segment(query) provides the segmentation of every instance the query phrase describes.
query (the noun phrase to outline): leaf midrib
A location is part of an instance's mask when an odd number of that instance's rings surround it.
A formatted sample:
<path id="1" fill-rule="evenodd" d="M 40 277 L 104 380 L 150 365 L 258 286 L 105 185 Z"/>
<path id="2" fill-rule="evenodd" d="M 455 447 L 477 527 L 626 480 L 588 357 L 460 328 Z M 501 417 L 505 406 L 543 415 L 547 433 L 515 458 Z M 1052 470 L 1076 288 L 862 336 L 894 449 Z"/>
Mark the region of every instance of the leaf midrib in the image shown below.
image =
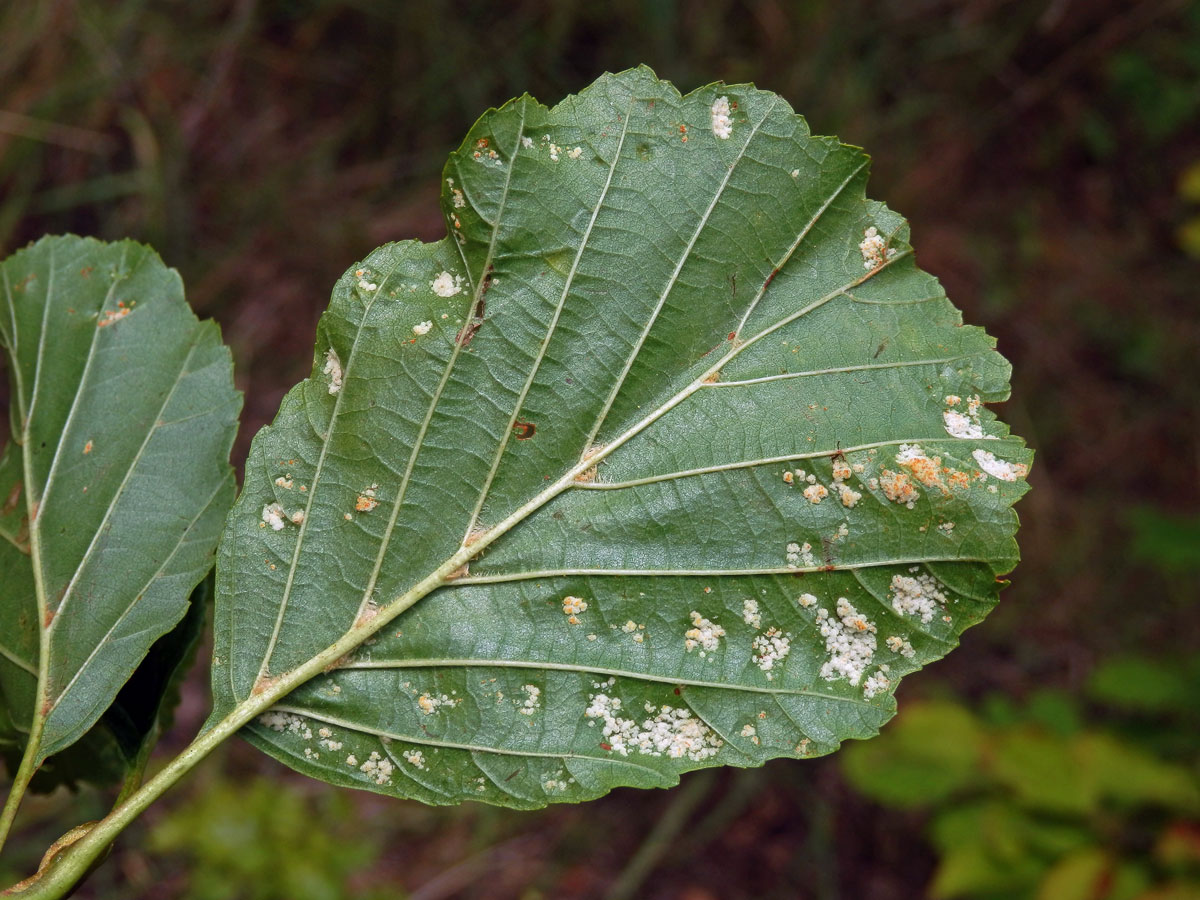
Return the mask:
<path id="1" fill-rule="evenodd" d="M 631 569 L 574 568 L 554 569 L 474 576 L 468 575 L 454 581 L 454 585 L 477 585 L 516 581 L 571 577 L 702 577 L 788 575 L 819 572 L 842 571 L 923 563 L 970 562 L 994 563 L 993 559 L 959 556 L 927 557 L 909 556 L 904 558 L 864 562 L 790 567 L 770 567 L 738 569 Z"/>

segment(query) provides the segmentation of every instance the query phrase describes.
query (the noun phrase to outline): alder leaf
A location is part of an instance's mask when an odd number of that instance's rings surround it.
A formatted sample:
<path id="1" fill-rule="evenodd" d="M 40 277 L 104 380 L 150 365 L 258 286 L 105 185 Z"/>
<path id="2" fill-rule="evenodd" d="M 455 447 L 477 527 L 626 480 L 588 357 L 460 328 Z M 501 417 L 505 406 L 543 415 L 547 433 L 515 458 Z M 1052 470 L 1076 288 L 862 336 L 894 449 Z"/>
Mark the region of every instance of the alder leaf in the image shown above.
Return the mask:
<path id="1" fill-rule="evenodd" d="M 318 331 L 313 374 L 288 394 L 274 423 L 258 434 L 218 558 L 214 723 L 282 684 L 305 681 L 241 733 L 294 769 L 327 781 L 440 804 L 473 799 L 522 808 L 595 797 L 619 785 L 667 786 L 689 768 L 831 753 L 843 739 L 871 737 L 894 712 L 893 690 L 900 677 L 941 656 L 996 603 L 999 576 L 1016 564 L 1014 513 L 1030 454 L 982 404 L 1006 398 L 1008 367 L 981 329 L 966 327 L 934 278 L 915 267 L 904 220 L 864 196 L 868 157 L 832 138 L 813 137 L 781 98 L 746 85 L 710 86 L 683 97 L 643 67 L 602 79 L 550 110 L 525 96 L 481 117 L 443 171 L 442 202 L 450 237 L 435 244 L 401 242 L 378 249 L 339 280 Z"/>
<path id="2" fill-rule="evenodd" d="M 32 732 L 36 764 L 72 745 L 101 718 L 157 640 L 175 628 L 187 611 L 189 595 L 211 566 L 214 547 L 235 489 L 228 459 L 241 399 L 233 387 L 231 358 L 214 323 L 200 323 L 184 301 L 182 282 L 149 248 L 129 241 L 112 244 L 67 235 L 46 238 L 4 260 L 0 339 L 7 358 L 11 388 L 12 437 L 0 459 L 0 692 L 12 723 L 7 743 L 26 744 Z M 139 698 L 148 727 L 162 699 Z M 123 752 L 137 750 L 127 735 L 115 737 Z"/>

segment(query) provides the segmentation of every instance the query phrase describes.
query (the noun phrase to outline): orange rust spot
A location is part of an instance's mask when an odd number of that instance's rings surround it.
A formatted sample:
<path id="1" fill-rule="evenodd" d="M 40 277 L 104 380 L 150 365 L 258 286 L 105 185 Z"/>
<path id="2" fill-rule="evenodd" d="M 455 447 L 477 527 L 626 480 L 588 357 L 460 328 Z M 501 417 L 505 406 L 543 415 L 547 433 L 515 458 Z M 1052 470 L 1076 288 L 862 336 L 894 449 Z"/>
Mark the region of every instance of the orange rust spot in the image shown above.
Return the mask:
<path id="1" fill-rule="evenodd" d="M 81 269 L 79 274 L 84 278 L 88 278 L 94 270 L 94 267 L 88 266 Z"/>
<path id="2" fill-rule="evenodd" d="M 92 450 L 94 445 L 92 440 L 88 440 L 85 445 L 83 449 L 83 454 L 85 455 L 89 454 Z"/>
<path id="3" fill-rule="evenodd" d="M 446 576 L 446 581 L 454 581 L 469 574 L 469 564 L 464 564 Z"/>
<path id="4" fill-rule="evenodd" d="M 596 478 L 598 474 L 598 466 L 591 466 L 591 467 L 575 476 L 574 480 L 576 483 L 587 484 L 593 482 Z"/>
<path id="5" fill-rule="evenodd" d="M 729 340 L 734 340 L 736 337 L 736 332 L 732 331 L 728 333 L 727 338 Z"/>
<path id="6" fill-rule="evenodd" d="M 40 501 L 35 501 L 32 506 L 30 517 L 30 522 L 36 522 L 40 508 Z"/>
<path id="7" fill-rule="evenodd" d="M 487 529 L 480 527 L 475 527 L 469 533 L 465 541 L 465 546 L 470 546 L 482 538 L 487 534 Z"/>
<path id="8" fill-rule="evenodd" d="M 267 676 L 263 675 L 257 680 L 252 689 L 252 695 L 261 695 L 269 690 L 280 680 L 278 676 Z"/>
<path id="9" fill-rule="evenodd" d="M 715 371 L 710 374 L 703 379 L 703 383 L 708 384 L 712 384 L 717 383 L 720 379 L 720 371 Z"/>
<path id="10" fill-rule="evenodd" d="M 131 307 L 126 307 L 123 302 L 118 304 L 119 309 L 105 311 L 97 323 L 97 327 L 103 328 L 127 316 L 131 311 Z"/>
<path id="11" fill-rule="evenodd" d="M 894 472 L 885 468 L 880 473 L 879 482 L 887 498 L 893 502 L 905 504 L 917 500 L 917 493 L 907 474 Z"/>
<path id="12" fill-rule="evenodd" d="M 43 628 L 49 628 L 55 618 L 56 612 L 52 609 L 47 609 L 46 613 L 43 620 Z"/>
<path id="13" fill-rule="evenodd" d="M 923 485 L 930 488 L 937 487 L 947 496 L 950 492 L 942 480 L 939 473 L 942 461 L 940 457 L 931 458 L 921 455 L 899 462 L 899 464 L 910 471 L 915 479 Z"/>
<path id="14" fill-rule="evenodd" d="M 536 432 L 536 424 L 519 420 L 512 426 L 518 440 L 527 440 L 533 437 Z"/>
<path id="15" fill-rule="evenodd" d="M 488 147 L 490 142 L 488 138 L 484 137 L 477 140 L 476 146 L 481 149 Z"/>

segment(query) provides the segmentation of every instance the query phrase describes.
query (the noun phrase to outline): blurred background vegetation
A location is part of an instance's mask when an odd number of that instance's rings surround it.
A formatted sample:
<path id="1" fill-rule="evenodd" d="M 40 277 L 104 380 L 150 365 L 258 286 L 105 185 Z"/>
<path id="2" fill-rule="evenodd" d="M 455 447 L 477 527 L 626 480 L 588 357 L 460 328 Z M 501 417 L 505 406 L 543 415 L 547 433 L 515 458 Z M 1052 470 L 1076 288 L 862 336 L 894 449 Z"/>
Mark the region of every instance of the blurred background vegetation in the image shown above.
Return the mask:
<path id="1" fill-rule="evenodd" d="M 815 762 L 778 761 L 762 770 L 691 774 L 675 792 L 618 792 L 591 805 L 520 814 L 474 805 L 437 810 L 308 783 L 240 744 L 227 747 L 126 835 L 79 897 L 299 900 L 481 898 L 1037 898 L 1041 900 L 1177 900 L 1200 897 L 1200 314 L 1200 4 L 1119 0 L 616 0 L 610 3 L 266 0 L 8 0 L 0 5 L 0 257 L 47 231 L 147 240 L 184 274 L 193 306 L 222 323 L 247 398 L 237 463 L 288 387 L 309 372 L 315 323 L 342 269 L 386 240 L 441 237 L 436 173 L 478 114 L 525 90 L 551 103 L 609 71 L 644 62 L 685 90 L 716 80 L 753 82 L 784 95 L 819 133 L 835 133 L 875 154 L 871 194 L 910 218 L 921 265 L 939 276 L 968 321 L 986 326 L 1014 365 L 1013 398 L 1000 413 L 1038 450 L 1032 493 L 1021 503 L 1023 561 L 997 612 L 948 659 L 899 688 L 900 716 L 880 738 Z M 111 799 L 84 788 L 81 800 L 58 794 L 26 805 L 23 837 L 0 866 L 0 883 L 27 872 L 52 838 Z M 207 704 L 206 674 L 194 672 L 163 755 L 194 733 Z"/>

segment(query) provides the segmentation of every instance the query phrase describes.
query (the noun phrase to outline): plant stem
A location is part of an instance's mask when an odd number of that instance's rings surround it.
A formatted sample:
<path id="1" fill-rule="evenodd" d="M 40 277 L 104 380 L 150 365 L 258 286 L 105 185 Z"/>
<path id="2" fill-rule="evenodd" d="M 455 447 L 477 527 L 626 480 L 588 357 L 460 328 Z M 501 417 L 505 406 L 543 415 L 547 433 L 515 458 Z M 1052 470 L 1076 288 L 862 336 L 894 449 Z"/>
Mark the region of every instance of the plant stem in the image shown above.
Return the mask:
<path id="1" fill-rule="evenodd" d="M 4 893 L 31 898 L 60 898 L 66 896 L 120 832 L 148 806 L 203 759 L 217 746 L 257 714 L 257 710 L 244 703 L 232 714 L 213 728 L 199 736 L 160 772 L 93 826 L 87 835 L 70 846 L 44 870 L 39 878 L 23 890 L 15 887 Z"/>
<path id="2" fill-rule="evenodd" d="M 41 716 L 35 716 L 20 764 L 15 774 L 11 788 L 0 816 L 0 849 L 3 847 L 25 793 L 38 767 L 37 757 L 41 741 L 41 735 L 45 719 Z"/>

